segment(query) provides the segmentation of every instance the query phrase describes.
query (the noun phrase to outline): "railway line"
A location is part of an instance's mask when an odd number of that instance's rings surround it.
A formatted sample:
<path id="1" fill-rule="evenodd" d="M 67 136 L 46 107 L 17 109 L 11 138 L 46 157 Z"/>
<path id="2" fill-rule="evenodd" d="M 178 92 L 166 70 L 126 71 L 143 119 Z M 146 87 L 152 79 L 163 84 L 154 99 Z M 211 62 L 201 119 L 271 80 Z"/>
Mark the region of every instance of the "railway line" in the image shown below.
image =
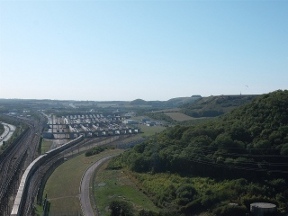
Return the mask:
<path id="1" fill-rule="evenodd" d="M 34 159 L 38 157 L 38 149 L 41 136 L 46 120 L 42 115 L 39 120 L 34 120 L 22 118 L 17 118 L 17 121 L 26 124 L 27 128 L 0 156 L 0 216 L 6 216 L 11 214 L 16 195 L 20 184 L 22 180 L 21 178 L 24 172 Z M 35 170 L 35 174 L 31 175 L 27 189 L 25 191 L 25 198 L 22 207 L 21 215 L 33 215 L 34 210 L 33 208 L 33 204 L 37 195 L 43 177 L 47 172 L 52 167 L 58 162 L 62 160 L 63 161 L 65 157 L 69 157 L 80 152 L 89 149 L 94 145 L 95 141 L 93 138 L 88 140 L 84 140 L 58 154 L 53 155 Z M 99 145 L 105 144 L 112 140 L 118 139 L 120 137 L 115 136 L 108 138 L 95 138 Z"/>
<path id="2" fill-rule="evenodd" d="M 20 186 L 18 190 L 11 214 L 12 215 L 33 215 L 33 207 L 32 205 L 37 194 L 40 182 L 43 176 L 53 163 L 61 158 L 63 152 L 64 152 L 70 147 L 77 144 L 83 140 L 83 135 L 67 143 L 54 149 L 49 151 L 35 159 L 27 168 L 24 173 L 21 179 Z"/>
<path id="3" fill-rule="evenodd" d="M 0 191 L 1 189 L 0 198 L 0 215 L 7 215 L 7 211 L 8 213 L 10 209 L 9 206 L 9 200 L 11 195 L 11 191 L 13 191 L 13 186 L 12 182 L 17 182 L 19 175 L 21 175 L 21 170 L 23 167 L 23 163 L 20 163 L 24 158 L 26 154 L 27 150 L 26 149 L 27 144 L 30 140 L 30 135 L 31 137 L 30 131 L 28 130 L 23 138 L 21 138 L 18 142 L 14 144 L 13 148 L 6 154 L 2 157 L 1 166 L 1 172 Z"/>
<path id="4" fill-rule="evenodd" d="M 15 196 L 15 192 L 19 186 L 20 178 L 23 174 L 23 170 L 28 166 L 35 157 L 37 153 L 37 146 L 39 145 L 40 137 L 34 135 L 38 132 L 42 131 L 43 126 L 44 118 L 40 118 L 40 121 L 27 121 L 23 119 L 19 119 L 17 120 L 27 125 L 28 129 L 13 143 L 0 155 L 0 215 L 6 216 L 10 214 Z"/>
<path id="5" fill-rule="evenodd" d="M 69 157 L 73 157 L 73 155 L 77 154 L 95 146 L 104 145 L 112 142 L 118 140 L 125 139 L 122 135 L 109 138 L 97 138 L 90 140 L 85 140 L 80 137 L 76 139 L 82 139 L 74 143 L 68 147 L 62 150 L 54 153 L 55 149 L 47 152 L 35 160 L 39 159 L 39 163 L 36 161 L 32 168 L 30 168 L 32 170 L 30 176 L 25 176 L 24 172 L 24 179 L 26 178 L 26 184 L 23 183 L 23 176 L 21 180 L 21 185 L 25 185 L 25 188 L 19 189 L 17 195 L 16 199 L 21 199 L 18 196 L 19 191 L 22 193 L 21 196 L 26 198 L 22 199 L 22 203 L 20 202 L 17 204 L 14 203 L 14 206 L 11 215 L 34 215 L 34 207 L 33 205 L 35 201 L 36 196 L 38 197 L 42 197 L 42 193 L 40 189 L 42 184 L 43 184 L 42 180 L 45 176 L 47 174 L 46 178 L 50 177 L 49 176 L 49 169 L 55 169 L 60 163 L 64 161 L 64 158 Z M 94 144 L 92 147 L 92 142 Z M 28 170 L 30 165 L 29 164 Z"/>

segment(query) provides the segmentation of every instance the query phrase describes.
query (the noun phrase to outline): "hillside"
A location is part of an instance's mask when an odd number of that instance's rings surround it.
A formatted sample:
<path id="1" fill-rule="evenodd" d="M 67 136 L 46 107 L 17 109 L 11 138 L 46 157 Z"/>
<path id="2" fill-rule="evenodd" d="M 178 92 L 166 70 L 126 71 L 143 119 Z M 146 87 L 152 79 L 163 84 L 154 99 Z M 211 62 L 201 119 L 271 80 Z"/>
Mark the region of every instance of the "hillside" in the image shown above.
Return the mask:
<path id="1" fill-rule="evenodd" d="M 192 117 L 213 117 L 221 115 L 225 113 L 229 112 L 237 107 L 244 105 L 251 102 L 254 99 L 259 95 L 222 95 L 220 96 L 215 96 L 203 97 L 193 103 L 187 103 L 181 106 L 181 112 L 188 115 Z"/>
<path id="2" fill-rule="evenodd" d="M 147 160 L 153 160 L 152 155 L 151 148 L 157 149 L 159 160 L 156 167 L 150 166 L 151 161 L 147 164 L 147 168 L 142 165 L 143 171 L 159 171 L 166 171 L 190 173 L 195 171 L 191 165 L 191 162 L 198 164 L 197 160 L 204 163 L 219 165 L 226 165 L 230 167 L 249 168 L 259 171 L 266 171 L 275 172 L 280 169 L 285 170 L 288 166 L 281 167 L 271 166 L 277 163 L 281 163 L 288 162 L 288 91 L 277 91 L 270 94 L 267 94 L 255 99 L 252 103 L 237 109 L 217 120 L 208 123 L 190 127 L 178 126 L 169 129 L 159 135 L 156 143 L 146 142 L 142 147 Z M 174 165 L 181 162 L 181 168 Z M 155 152 L 153 152 L 153 157 L 155 157 Z"/>
<path id="3" fill-rule="evenodd" d="M 152 139 L 136 146 L 114 161 L 114 165 L 123 166 L 136 173 L 137 178 L 140 178 L 144 188 L 156 197 L 155 200 L 160 206 L 173 209 L 187 215 L 205 209 L 215 212 L 219 211 L 217 215 L 244 215 L 249 209 L 249 204 L 253 201 L 267 201 L 275 203 L 280 207 L 282 213 L 287 212 L 288 206 L 284 200 L 288 200 L 288 187 L 287 183 L 288 173 L 288 90 L 274 92 L 257 97 L 251 103 L 238 108 L 216 120 L 195 126 L 177 126 L 166 130 Z M 191 178 L 205 177 L 211 179 L 210 184 L 215 185 L 214 178 L 223 186 L 229 182 L 236 185 L 227 188 L 222 192 L 216 189 L 211 189 L 207 197 L 208 191 L 203 194 L 201 187 L 196 186 L 200 180 L 193 184 Z M 158 189 L 145 183 L 147 179 L 151 181 L 162 173 L 168 173 L 181 176 L 183 180 L 177 180 L 178 184 L 173 183 L 158 185 Z M 222 205 L 232 200 L 240 207 L 237 211 Z M 185 195 L 179 195 L 180 185 L 185 183 L 189 183 L 186 189 Z M 160 197 L 166 194 L 169 198 L 159 201 Z M 152 173 L 154 177 L 147 174 Z"/>
<path id="4" fill-rule="evenodd" d="M 176 98 L 168 100 L 166 103 L 171 103 L 169 107 L 179 107 L 176 109 L 164 109 L 164 107 L 158 111 L 148 112 L 144 114 L 156 120 L 160 120 L 165 121 L 169 123 L 174 124 L 188 125 L 197 124 L 207 120 L 207 118 L 216 117 L 220 116 L 226 113 L 230 112 L 236 108 L 251 103 L 251 101 L 260 95 L 227 95 L 215 96 L 203 97 L 195 95 L 190 98 Z"/>
<path id="5" fill-rule="evenodd" d="M 130 105 L 135 106 L 148 106 L 152 108 L 160 108 L 164 109 L 171 108 L 175 108 L 188 103 L 190 104 L 195 102 L 196 101 L 202 97 L 199 95 L 193 95 L 190 97 L 182 97 L 172 98 L 166 101 L 146 101 L 142 99 L 137 99 L 130 102 Z"/>

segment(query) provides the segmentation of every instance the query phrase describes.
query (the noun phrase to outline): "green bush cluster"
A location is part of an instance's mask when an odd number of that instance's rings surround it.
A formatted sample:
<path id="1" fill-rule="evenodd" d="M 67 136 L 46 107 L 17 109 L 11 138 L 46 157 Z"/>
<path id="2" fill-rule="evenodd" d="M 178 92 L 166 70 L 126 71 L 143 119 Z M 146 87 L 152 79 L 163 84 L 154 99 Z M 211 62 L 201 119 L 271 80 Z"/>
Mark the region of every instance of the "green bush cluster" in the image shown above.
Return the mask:
<path id="1" fill-rule="evenodd" d="M 95 147 L 91 149 L 86 152 L 85 155 L 87 157 L 98 154 L 104 151 L 106 148 L 102 147 Z"/>

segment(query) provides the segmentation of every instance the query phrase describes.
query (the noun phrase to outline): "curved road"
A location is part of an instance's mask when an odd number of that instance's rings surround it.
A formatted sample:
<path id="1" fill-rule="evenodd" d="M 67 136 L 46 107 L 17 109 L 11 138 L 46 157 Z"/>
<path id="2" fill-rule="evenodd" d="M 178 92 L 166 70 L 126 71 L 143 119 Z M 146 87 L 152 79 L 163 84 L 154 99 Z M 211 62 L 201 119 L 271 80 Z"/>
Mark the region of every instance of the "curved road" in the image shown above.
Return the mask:
<path id="1" fill-rule="evenodd" d="M 115 156 L 117 156 L 118 155 L 114 155 L 112 156 L 108 156 L 99 160 L 88 168 L 82 178 L 80 188 L 80 195 L 79 197 L 82 210 L 84 216 L 90 216 L 97 215 L 97 214 L 94 208 L 94 211 L 91 203 L 89 191 L 90 187 L 90 183 L 93 176 L 93 174 L 98 167 L 103 163 Z"/>
<path id="2" fill-rule="evenodd" d="M 0 135 L 0 146 L 3 145 L 3 141 L 6 141 L 10 139 L 10 138 L 13 134 L 16 128 L 15 126 L 7 123 L 2 122 L 0 123 L 4 126 L 4 130 L 3 134 Z"/>

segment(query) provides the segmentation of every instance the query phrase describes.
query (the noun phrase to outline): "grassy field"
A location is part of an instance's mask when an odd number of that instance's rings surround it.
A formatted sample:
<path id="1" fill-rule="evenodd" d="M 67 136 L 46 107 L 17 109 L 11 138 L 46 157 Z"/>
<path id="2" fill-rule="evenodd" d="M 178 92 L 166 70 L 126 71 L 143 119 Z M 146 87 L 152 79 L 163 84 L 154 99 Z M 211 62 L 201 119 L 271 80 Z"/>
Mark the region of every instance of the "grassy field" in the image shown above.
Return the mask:
<path id="1" fill-rule="evenodd" d="M 43 139 L 41 145 L 41 154 L 43 154 L 48 151 L 49 151 L 51 146 L 53 143 L 53 141 L 45 139 Z"/>
<path id="2" fill-rule="evenodd" d="M 91 164 L 100 159 L 106 156 L 120 153 L 123 150 L 116 149 L 114 150 L 108 150 L 96 155 L 90 157 L 86 157 L 82 154 L 66 162 L 57 168 L 53 173 L 48 180 L 44 190 L 44 196 L 47 192 L 48 198 L 51 203 L 50 212 L 49 216 L 68 215 L 78 215 L 81 213 L 81 209 L 78 194 L 79 196 L 79 188 L 82 176 L 86 170 Z"/>
<path id="3" fill-rule="evenodd" d="M 143 133 L 142 136 L 151 136 L 157 133 L 161 132 L 166 129 L 165 127 L 161 126 L 153 126 L 149 127 L 151 126 L 141 125 L 140 124 L 138 125 L 140 129 Z"/>
<path id="4" fill-rule="evenodd" d="M 165 114 L 173 119 L 173 120 L 178 121 L 186 121 L 196 119 L 192 117 L 182 113 L 178 112 L 165 112 Z"/>
<path id="5" fill-rule="evenodd" d="M 140 134 L 140 136 L 146 136 L 144 137 L 151 136 L 162 131 L 166 129 L 165 127 L 161 126 L 152 126 L 152 127 L 141 124 L 137 124 L 137 128 L 138 126 L 143 133 Z M 150 119 L 149 117 L 145 116 L 136 116 L 131 119 L 139 122 L 143 119 Z"/>
<path id="6" fill-rule="evenodd" d="M 101 216 L 108 216 L 109 214 L 108 208 L 109 204 L 112 200 L 123 200 L 132 204 L 135 210 L 139 211 L 143 209 L 150 210 L 156 212 L 160 211 L 145 194 L 139 190 L 131 177 L 127 173 L 122 170 L 112 170 L 106 169 L 108 162 L 106 162 L 98 171 L 93 184 L 94 195 L 96 202 L 97 207 L 99 212 Z"/>

